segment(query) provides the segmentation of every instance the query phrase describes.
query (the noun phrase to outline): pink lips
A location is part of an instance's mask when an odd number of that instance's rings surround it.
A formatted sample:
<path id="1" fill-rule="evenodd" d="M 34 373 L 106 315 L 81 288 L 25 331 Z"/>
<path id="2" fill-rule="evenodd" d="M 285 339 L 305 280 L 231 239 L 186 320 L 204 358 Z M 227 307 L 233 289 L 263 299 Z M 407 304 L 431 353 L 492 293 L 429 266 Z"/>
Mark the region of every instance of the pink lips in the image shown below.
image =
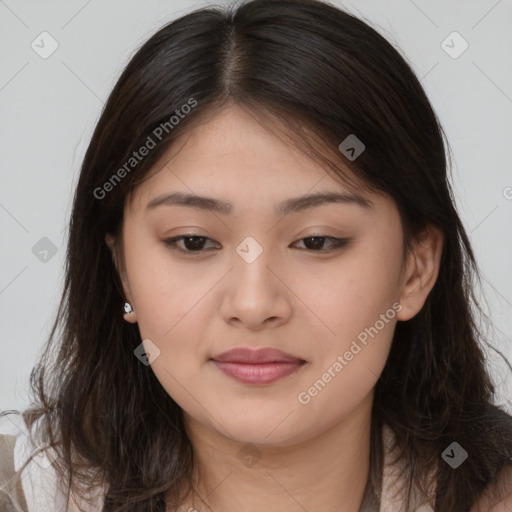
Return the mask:
<path id="1" fill-rule="evenodd" d="M 228 376 L 242 383 L 259 385 L 272 383 L 291 374 L 304 365 L 305 361 L 276 349 L 268 348 L 254 350 L 246 348 L 235 348 L 212 358 L 213 363 Z"/>

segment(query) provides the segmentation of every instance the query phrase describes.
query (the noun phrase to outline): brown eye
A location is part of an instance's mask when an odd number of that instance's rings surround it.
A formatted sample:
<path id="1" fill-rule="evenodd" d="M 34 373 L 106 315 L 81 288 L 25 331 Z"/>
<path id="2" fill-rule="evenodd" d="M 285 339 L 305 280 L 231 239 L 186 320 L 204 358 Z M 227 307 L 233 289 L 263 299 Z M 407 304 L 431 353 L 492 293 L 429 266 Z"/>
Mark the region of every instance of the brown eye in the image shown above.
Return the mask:
<path id="1" fill-rule="evenodd" d="M 305 241 L 306 250 L 314 252 L 329 252 L 343 247 L 347 245 L 350 240 L 348 239 L 341 239 L 332 237 L 324 236 L 312 236 L 308 237 L 302 238 L 299 242 Z M 329 248 L 325 249 L 325 244 L 326 240 L 331 242 Z"/>
<path id="2" fill-rule="evenodd" d="M 182 235 L 170 239 L 164 240 L 164 244 L 172 249 L 176 249 L 183 252 L 193 252 L 197 253 L 202 252 L 206 252 L 203 250 L 207 240 L 212 240 L 207 237 L 192 235 Z M 182 246 L 177 245 L 178 242 L 183 242 Z"/>

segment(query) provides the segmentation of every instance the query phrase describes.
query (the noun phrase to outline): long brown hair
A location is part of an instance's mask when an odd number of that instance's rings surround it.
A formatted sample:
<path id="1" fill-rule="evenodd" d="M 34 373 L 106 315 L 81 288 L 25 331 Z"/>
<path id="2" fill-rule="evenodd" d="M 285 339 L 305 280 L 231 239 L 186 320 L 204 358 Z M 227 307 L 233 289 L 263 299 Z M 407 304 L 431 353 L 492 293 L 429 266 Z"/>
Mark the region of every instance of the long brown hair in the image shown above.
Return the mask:
<path id="1" fill-rule="evenodd" d="M 48 442 L 58 448 L 60 457 L 53 463 L 76 489 L 91 490 L 93 483 L 106 484 L 104 511 L 164 511 L 166 494 L 179 503 L 190 487 L 194 464 L 193 449 L 184 427 L 181 409 L 165 391 L 149 367 L 142 364 L 132 352 L 142 342 L 137 326 L 123 321 L 123 297 L 120 279 L 104 240 L 106 232 L 120 235 L 125 202 L 150 169 L 177 137 L 216 112 L 229 99 L 249 110 L 272 130 L 271 116 L 285 121 L 289 129 L 280 133 L 344 180 L 342 165 L 348 167 L 368 188 L 390 195 L 398 206 L 404 230 L 404 252 L 429 225 L 439 226 L 445 237 L 438 279 L 421 311 L 409 321 L 398 322 L 387 363 L 376 385 L 372 415 L 370 484 L 378 490 L 382 465 L 382 426 L 391 426 L 406 464 L 406 480 L 428 494 L 431 483 L 425 476 L 436 467 L 436 512 L 467 511 L 512 455 L 512 418 L 493 404 L 495 389 L 486 368 L 479 319 L 483 316 L 474 292 L 478 276 L 473 250 L 456 210 L 448 176 L 449 147 L 445 135 L 419 81 L 402 55 L 371 26 L 332 5 L 314 0 L 254 0 L 222 9 L 209 7 L 185 15 L 161 28 L 133 56 L 110 94 L 86 152 L 77 185 L 69 227 L 64 291 L 45 353 L 31 374 L 32 405 L 24 413 L 30 426 L 38 418 Z M 441 460 L 441 453 L 455 440 L 471 455 L 456 471 Z M 355 161 L 348 161 L 337 145 L 352 133 L 365 143 L 366 149 Z M 148 136 L 156 146 L 134 165 L 132 154 L 148 142 Z M 178 122 L 171 120 L 177 109 L 188 104 Z"/>

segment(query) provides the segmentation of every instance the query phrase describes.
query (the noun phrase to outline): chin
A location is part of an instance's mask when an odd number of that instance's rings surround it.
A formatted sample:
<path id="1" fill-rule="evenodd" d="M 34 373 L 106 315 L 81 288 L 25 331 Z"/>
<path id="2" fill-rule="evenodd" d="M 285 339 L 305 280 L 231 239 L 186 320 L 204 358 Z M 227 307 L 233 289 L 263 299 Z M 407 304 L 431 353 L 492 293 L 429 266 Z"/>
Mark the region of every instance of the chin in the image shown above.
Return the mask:
<path id="1" fill-rule="evenodd" d="M 247 416 L 221 420 L 218 422 L 226 428 L 221 432 L 227 436 L 231 435 L 230 439 L 242 443 L 247 443 L 264 446 L 282 446 L 291 445 L 298 441 L 303 434 L 303 426 L 299 430 L 297 421 L 291 421 L 292 413 L 289 418 L 285 420 L 286 414 L 280 420 L 278 414 L 271 419 L 265 420 L 260 417 L 248 415 Z"/>

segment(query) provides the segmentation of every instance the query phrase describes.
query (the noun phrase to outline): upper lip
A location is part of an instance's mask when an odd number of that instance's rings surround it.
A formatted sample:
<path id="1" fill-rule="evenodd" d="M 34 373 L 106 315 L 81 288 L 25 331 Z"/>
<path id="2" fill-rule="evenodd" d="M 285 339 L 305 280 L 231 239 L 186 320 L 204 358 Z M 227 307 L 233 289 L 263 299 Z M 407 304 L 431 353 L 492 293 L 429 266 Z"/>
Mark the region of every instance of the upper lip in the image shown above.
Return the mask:
<path id="1" fill-rule="evenodd" d="M 261 363 L 288 362 L 299 363 L 304 361 L 304 360 L 276 349 L 272 348 L 251 349 L 242 347 L 229 350 L 211 358 L 215 361 L 222 362 L 251 363 Z"/>

